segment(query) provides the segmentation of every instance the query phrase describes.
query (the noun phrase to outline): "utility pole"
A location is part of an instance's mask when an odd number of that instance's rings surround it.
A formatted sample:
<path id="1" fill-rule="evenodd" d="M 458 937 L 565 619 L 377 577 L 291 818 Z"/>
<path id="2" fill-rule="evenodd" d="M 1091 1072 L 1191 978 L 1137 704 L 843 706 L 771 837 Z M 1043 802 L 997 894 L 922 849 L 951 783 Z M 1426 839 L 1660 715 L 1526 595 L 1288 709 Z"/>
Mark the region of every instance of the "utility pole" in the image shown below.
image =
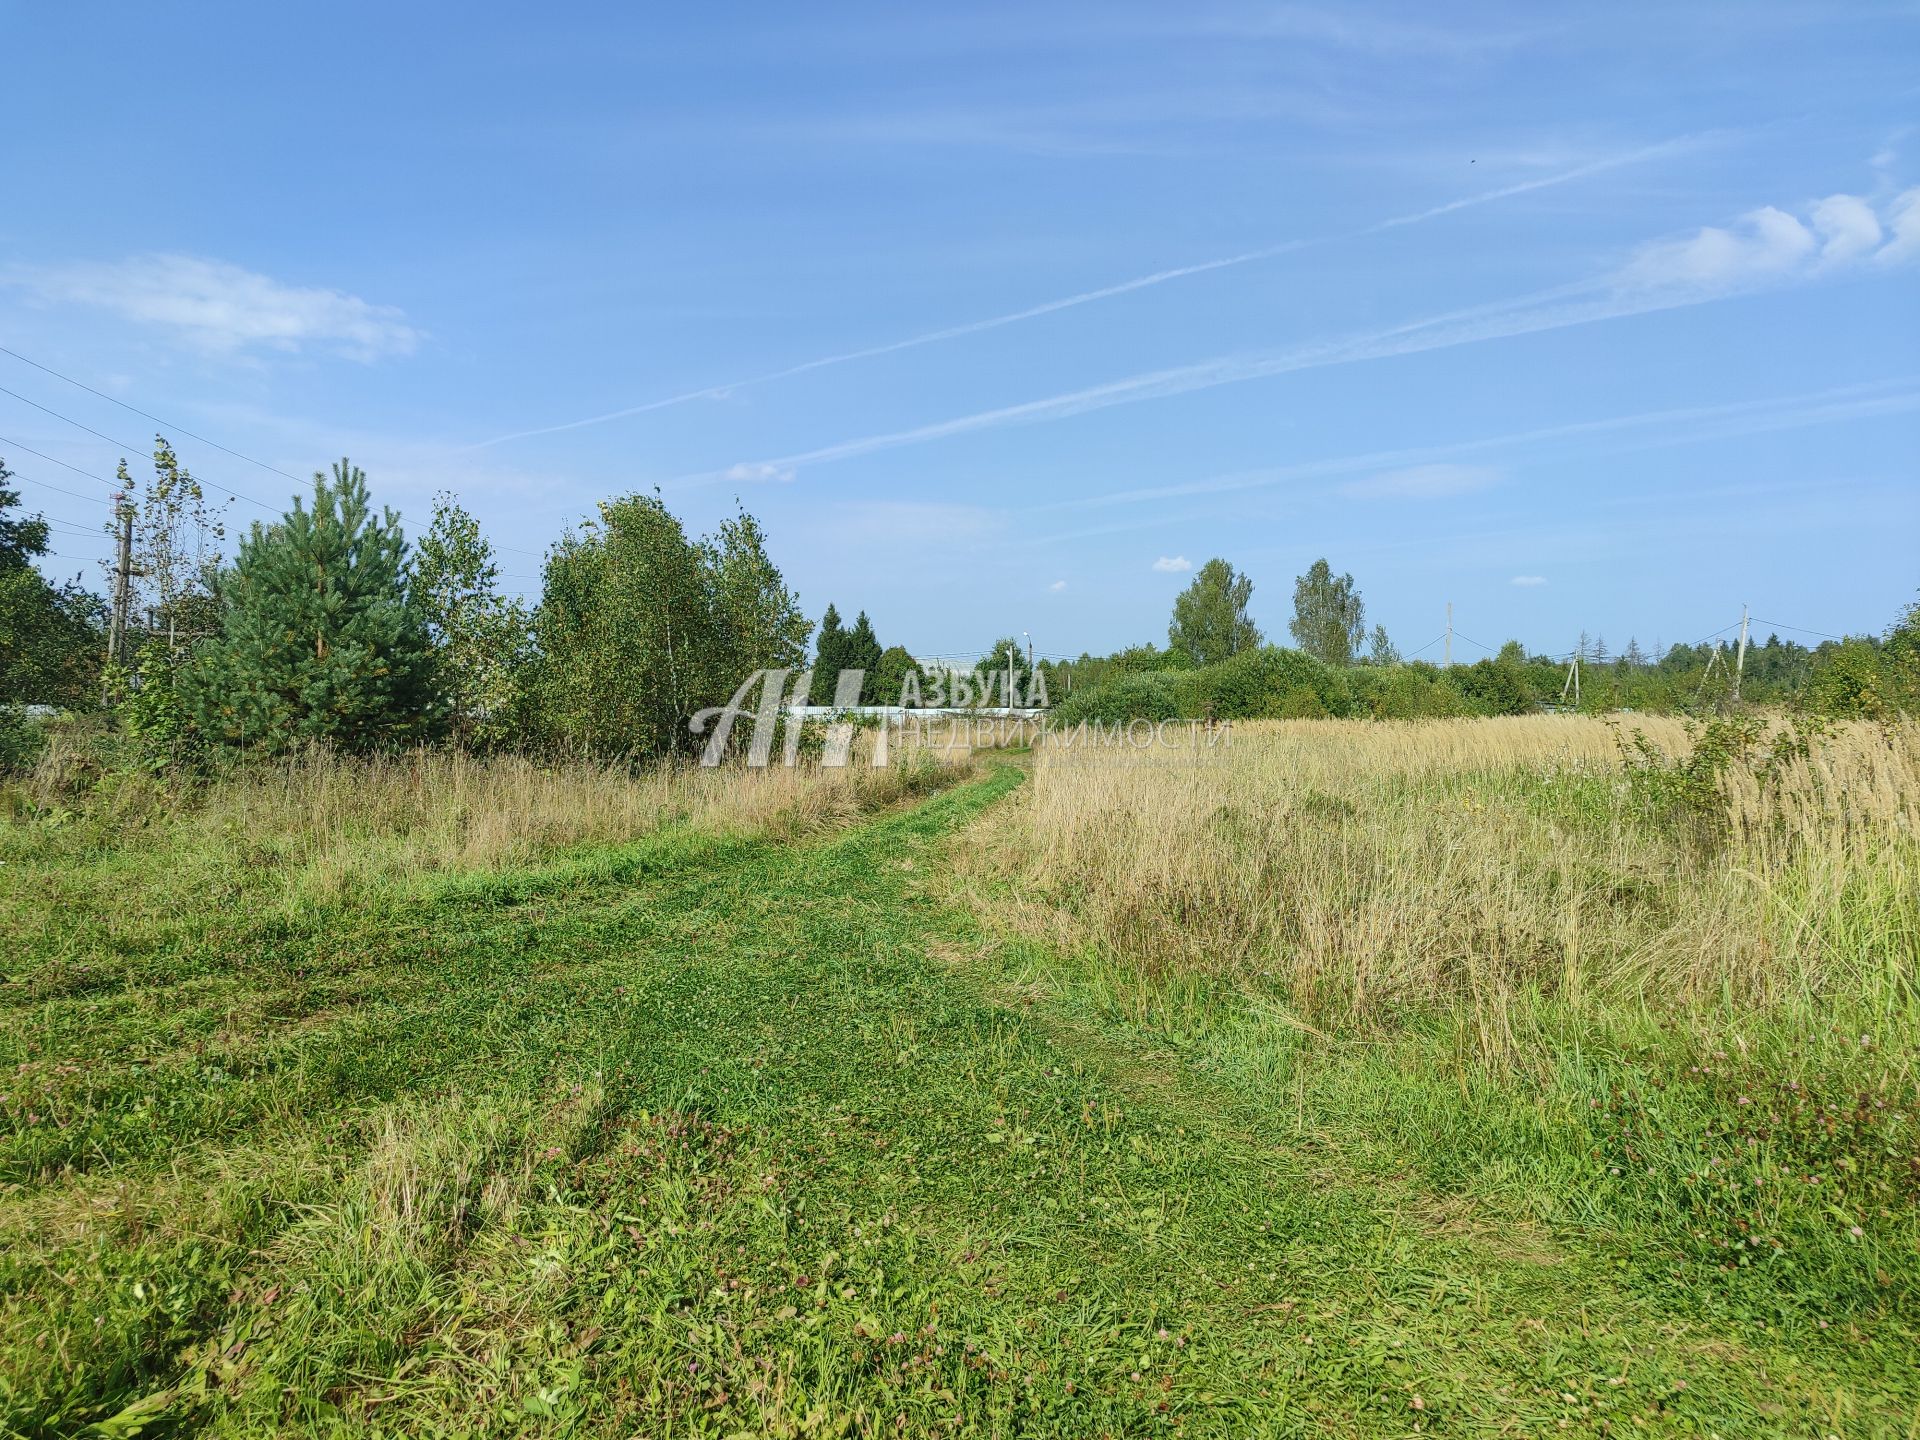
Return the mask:
<path id="1" fill-rule="evenodd" d="M 1567 678 L 1563 685 L 1561 703 L 1565 705 L 1570 691 L 1573 698 L 1573 707 L 1578 710 L 1580 701 L 1579 680 L 1579 658 L 1577 650 L 1571 659 Z"/>
<path id="2" fill-rule="evenodd" d="M 1015 649 L 1010 646 L 1007 657 L 1007 667 L 1006 690 L 1004 698 L 1006 707 L 1010 716 L 1013 705 Z"/>
<path id="3" fill-rule="evenodd" d="M 1449 600 L 1446 605 L 1446 624 L 1445 641 L 1443 653 L 1443 668 L 1450 668 L 1451 662 L 1451 645 L 1453 633 L 1452 610 L 1452 604 Z"/>
<path id="4" fill-rule="evenodd" d="M 117 551 L 108 642 L 108 658 L 110 662 L 123 663 L 130 606 L 130 582 L 132 571 L 132 537 L 134 509 L 125 491 L 115 491 L 114 496 L 117 536 Z"/>
<path id="5" fill-rule="evenodd" d="M 1749 628 L 1749 610 L 1747 604 L 1743 603 L 1741 626 L 1736 657 L 1735 674 L 1733 688 L 1733 699 L 1737 702 L 1740 698 L 1741 681 L 1744 667 L 1744 656 L 1747 648 Z"/>

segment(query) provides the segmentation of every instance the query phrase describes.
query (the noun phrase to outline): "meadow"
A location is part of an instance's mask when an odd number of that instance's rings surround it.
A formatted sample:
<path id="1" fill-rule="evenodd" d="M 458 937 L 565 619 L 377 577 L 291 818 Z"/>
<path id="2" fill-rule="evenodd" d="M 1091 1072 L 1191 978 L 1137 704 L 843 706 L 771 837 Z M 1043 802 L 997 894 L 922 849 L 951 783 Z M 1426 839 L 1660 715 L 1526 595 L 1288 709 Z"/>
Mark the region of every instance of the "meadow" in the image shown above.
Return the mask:
<path id="1" fill-rule="evenodd" d="M 1 840 L 0 1425 L 13 1434 L 991 1435 L 1656 1434 L 1909 1436 L 1920 1432 L 1920 1054 L 1920 730 L 1545 717 L 1393 723 L 1325 720 L 1240 724 L 1215 745 L 899 755 L 887 769 L 648 770 L 422 752 L 363 762 L 309 754 L 189 788 L 90 771 L 84 750 L 56 750 L 10 789 Z"/>

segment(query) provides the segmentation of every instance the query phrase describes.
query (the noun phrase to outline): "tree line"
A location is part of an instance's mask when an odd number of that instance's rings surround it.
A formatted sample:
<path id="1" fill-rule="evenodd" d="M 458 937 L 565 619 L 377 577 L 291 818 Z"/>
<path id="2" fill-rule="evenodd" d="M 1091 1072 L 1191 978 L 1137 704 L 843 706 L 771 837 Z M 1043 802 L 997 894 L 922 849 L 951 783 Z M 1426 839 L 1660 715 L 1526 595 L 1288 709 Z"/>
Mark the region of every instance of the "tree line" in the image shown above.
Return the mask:
<path id="1" fill-rule="evenodd" d="M 1908 606 L 1883 636 L 1824 641 L 1812 648 L 1771 635 L 1748 646 L 1736 687 L 1733 652 L 1724 644 L 1677 644 L 1651 655 L 1633 638 L 1616 654 L 1602 637 L 1583 634 L 1569 657 L 1530 654 L 1517 639 L 1473 663 L 1444 666 L 1403 656 L 1383 626 L 1366 627 L 1364 602 L 1352 574 L 1335 574 L 1327 559 L 1316 560 L 1294 583 L 1289 650 L 1269 645 L 1249 613 L 1254 582 L 1222 558 L 1209 560 L 1174 602 L 1165 645 L 1144 644 L 1055 666 L 1056 718 L 1128 719 L 1353 716 L 1412 718 L 1530 713 L 1555 707 L 1707 714 L 1736 703 L 1788 705 L 1831 717 L 1881 719 L 1920 712 L 1920 600 Z M 1576 703 L 1571 672 L 1580 672 Z"/>
<path id="2" fill-rule="evenodd" d="M 973 669 L 923 665 L 903 645 L 883 645 L 864 610 L 849 625 L 830 603 L 816 632 L 773 560 L 760 522 L 741 509 L 709 535 L 691 536 L 655 493 L 611 498 L 548 550 L 535 603 L 503 594 L 493 548 L 454 494 L 437 495 L 425 534 L 410 545 L 394 512 L 374 507 L 364 472 L 342 459 L 276 520 L 251 524 L 227 559 L 228 520 L 163 437 L 156 437 L 151 479 L 137 484 L 122 461 L 116 517 L 134 536 L 125 592 L 112 607 L 78 581 L 48 582 L 33 562 L 51 552 L 48 523 L 26 515 L 0 463 L 0 763 L 17 763 L 32 737 L 22 704 L 107 711 L 140 764 L 160 769 L 232 750 L 275 752 L 317 742 L 359 751 L 445 739 L 470 748 L 546 748 L 647 760 L 692 748 L 687 716 L 726 702 L 757 669 L 812 670 L 811 703 L 1059 704 L 1062 718 L 1282 715 L 1430 716 L 1525 713 L 1563 700 L 1569 666 L 1510 641 L 1489 658 L 1445 668 L 1402 656 L 1382 626 L 1368 628 L 1357 582 L 1320 558 L 1294 581 L 1290 649 L 1269 644 L 1249 614 L 1254 582 L 1223 559 L 1210 559 L 1173 603 L 1166 643 L 1031 667 L 1018 638 L 996 639 Z M 1749 647 L 1741 685 L 1746 701 L 1799 703 L 1827 714 L 1878 717 L 1920 709 L 1920 604 L 1881 637 L 1803 646 L 1771 636 Z M 1730 704 L 1734 682 L 1723 648 L 1677 645 L 1652 658 L 1632 639 L 1621 652 L 1581 636 L 1579 703 L 1589 709 L 1703 710 Z M 841 671 L 863 672 L 857 695 L 835 694 Z"/>
<path id="3" fill-rule="evenodd" d="M 270 753 L 319 742 L 356 752 L 444 739 L 474 748 L 540 747 L 649 760 L 690 746 L 685 717 L 726 699 L 754 669 L 803 665 L 813 629 L 770 556 L 761 524 L 742 509 L 709 535 L 693 537 L 655 494 L 609 499 L 548 551 L 538 601 L 530 605 L 501 592 L 494 550 L 453 494 L 438 495 L 426 533 L 410 545 L 395 512 L 374 506 L 364 472 L 342 459 L 276 520 L 252 524 L 225 558 L 226 519 L 161 438 L 151 481 L 138 486 L 122 463 L 118 507 L 135 535 L 124 635 L 110 621 L 110 606 L 79 583 L 51 584 L 32 563 L 50 551 L 47 523 L 20 517 L 20 498 L 0 465 L 0 721 L 6 745 L 24 745 L 23 705 L 106 710 L 142 763 L 161 768 L 234 749 Z"/>

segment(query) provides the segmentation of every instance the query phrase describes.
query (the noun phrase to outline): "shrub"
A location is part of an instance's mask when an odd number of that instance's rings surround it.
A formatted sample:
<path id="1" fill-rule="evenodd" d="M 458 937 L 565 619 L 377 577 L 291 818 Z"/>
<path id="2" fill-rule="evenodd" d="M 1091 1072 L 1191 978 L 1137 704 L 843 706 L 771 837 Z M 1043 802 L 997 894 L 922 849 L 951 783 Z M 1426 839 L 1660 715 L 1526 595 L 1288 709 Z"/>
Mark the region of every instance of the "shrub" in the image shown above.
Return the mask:
<path id="1" fill-rule="evenodd" d="M 36 716 L 30 714 L 24 706 L 9 703 L 0 705 L 0 772 L 25 770 L 35 762 L 46 746 L 44 727 Z"/>
<path id="2" fill-rule="evenodd" d="M 1441 669 L 1422 663 L 1400 665 L 1356 667 L 1344 673 L 1354 697 L 1354 713 L 1376 719 L 1413 719 L 1462 717 L 1476 713 L 1472 705 Z"/>
<path id="3" fill-rule="evenodd" d="M 1052 724 L 1059 726 L 1073 726 L 1082 722 L 1121 723 L 1137 719 L 1160 720 L 1180 718 L 1189 707 L 1183 703 L 1183 687 L 1174 676 L 1161 672 L 1145 672 L 1120 677 L 1102 685 L 1080 689 L 1060 702 L 1050 713 Z"/>
<path id="4" fill-rule="evenodd" d="M 1244 652 L 1218 664 L 1193 672 L 1191 687 L 1194 715 L 1209 715 L 1216 719 L 1297 718 L 1349 715 L 1353 710 L 1353 695 L 1343 675 L 1301 651 L 1269 646 Z"/>

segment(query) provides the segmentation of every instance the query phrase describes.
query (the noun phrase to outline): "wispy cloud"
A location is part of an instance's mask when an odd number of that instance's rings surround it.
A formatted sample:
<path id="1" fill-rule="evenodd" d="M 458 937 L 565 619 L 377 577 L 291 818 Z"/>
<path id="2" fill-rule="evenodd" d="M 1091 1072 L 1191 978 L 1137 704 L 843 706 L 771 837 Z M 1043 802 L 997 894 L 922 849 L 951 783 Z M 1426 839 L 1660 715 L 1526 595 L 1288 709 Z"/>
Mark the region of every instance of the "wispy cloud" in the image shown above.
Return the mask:
<path id="1" fill-rule="evenodd" d="M 413 352 L 422 336 L 398 309 L 334 290 L 289 285 L 230 263 L 180 255 L 150 254 L 117 261 L 16 268 L 4 277 L 44 303 L 88 306 L 105 310 L 128 320 L 170 329 L 203 349 L 223 354 L 261 348 L 283 351 L 327 350 L 365 361 Z"/>
<path id="2" fill-rule="evenodd" d="M 1582 454 L 1615 453 L 1850 422 L 1920 411 L 1920 376 L 1905 376 L 1859 385 L 1717 405 L 1681 407 L 1601 418 L 1443 444 L 1363 453 L 1073 498 L 1030 507 L 1028 514 L 1098 509 L 1253 490 L 1292 483 L 1441 463 L 1451 457 L 1501 450 L 1575 445 Z M 1032 534 L 1029 544 L 1045 546 L 1093 536 L 1127 532 L 1164 523 L 1158 517 L 1050 534 Z"/>
<path id="3" fill-rule="evenodd" d="M 746 483 L 787 483 L 796 479 L 796 470 L 768 462 L 735 464 L 726 472 L 726 479 Z"/>
<path id="4" fill-rule="evenodd" d="M 1499 483 L 1502 475 L 1495 468 L 1454 463 L 1431 463 L 1386 471 L 1341 484 L 1341 493 L 1354 498 L 1389 498 L 1418 499 L 1451 497 L 1487 489 Z"/>
<path id="5" fill-rule="evenodd" d="M 1191 570 L 1191 562 L 1183 555 L 1171 557 L 1161 556 L 1152 563 L 1152 570 L 1163 573 L 1183 573 Z"/>
<path id="6" fill-rule="evenodd" d="M 1513 587 L 1528 588 L 1542 587 L 1547 584 L 1546 578 L 1539 575 L 1515 575 L 1509 582 Z"/>
<path id="7" fill-rule="evenodd" d="M 1861 262 L 1896 263 L 1920 246 L 1920 186 L 1896 196 L 1889 204 L 1886 223 L 1894 238 L 1883 243 L 1883 222 L 1870 201 L 1857 195 L 1835 194 L 1808 206 L 1805 218 L 1771 205 L 1752 210 L 1730 226 L 1704 226 L 1689 237 L 1654 242 L 1641 248 L 1620 274 L 1621 285 L 1629 289 L 1660 290 L 1678 289 L 1722 293 L 1771 284 Z"/>
<path id="8" fill-rule="evenodd" d="M 1055 593 L 1064 592 L 1068 587 L 1068 582 L 1064 579 L 1058 579 L 1051 583 L 1048 588 L 1050 592 Z"/>
<path id="9" fill-rule="evenodd" d="M 1723 259 L 1719 240 L 1668 242 L 1643 250 L 1624 268 L 1568 285 L 1429 316 L 1394 327 L 1260 354 L 1226 356 L 1151 372 L 903 430 L 870 435 L 781 457 L 772 463 L 791 468 L 837 461 L 982 430 L 1063 419 L 1093 411 L 1290 373 L 1451 348 L 1462 345 L 1580 326 L 1707 303 L 1753 289 L 1763 279 L 1786 284 L 1813 278 L 1817 268 L 1778 263 L 1774 257 L 1796 248 L 1784 227 L 1770 221 Z M 1908 191 L 1888 207 L 1896 236 L 1871 255 L 1875 264 L 1889 264 L 1920 256 L 1920 191 Z M 724 472 L 702 472 L 679 477 L 679 483 L 708 483 Z"/>
<path id="10" fill-rule="evenodd" d="M 733 381 L 685 391 L 569 421 L 508 432 L 474 443 L 472 450 L 603 424 L 695 401 L 722 399 L 743 388 L 766 384 L 823 369 L 975 335 L 1183 279 L 1263 261 L 1314 246 L 1353 240 L 1424 222 L 1463 210 L 1586 178 L 1599 173 L 1673 153 L 1712 137 L 1688 136 L 1652 144 L 1533 179 L 1476 193 L 1436 206 L 1391 217 L 1336 235 L 1294 239 L 1225 256 L 1160 270 L 975 321 L 929 331 L 898 340 L 837 352 Z"/>
<path id="11" fill-rule="evenodd" d="M 948 544 L 987 539 L 1002 533 L 1008 520 L 1004 509 L 960 503 L 925 501 L 864 500 L 843 502 L 827 512 L 832 531 L 841 542 L 904 548 L 932 544 Z"/>

